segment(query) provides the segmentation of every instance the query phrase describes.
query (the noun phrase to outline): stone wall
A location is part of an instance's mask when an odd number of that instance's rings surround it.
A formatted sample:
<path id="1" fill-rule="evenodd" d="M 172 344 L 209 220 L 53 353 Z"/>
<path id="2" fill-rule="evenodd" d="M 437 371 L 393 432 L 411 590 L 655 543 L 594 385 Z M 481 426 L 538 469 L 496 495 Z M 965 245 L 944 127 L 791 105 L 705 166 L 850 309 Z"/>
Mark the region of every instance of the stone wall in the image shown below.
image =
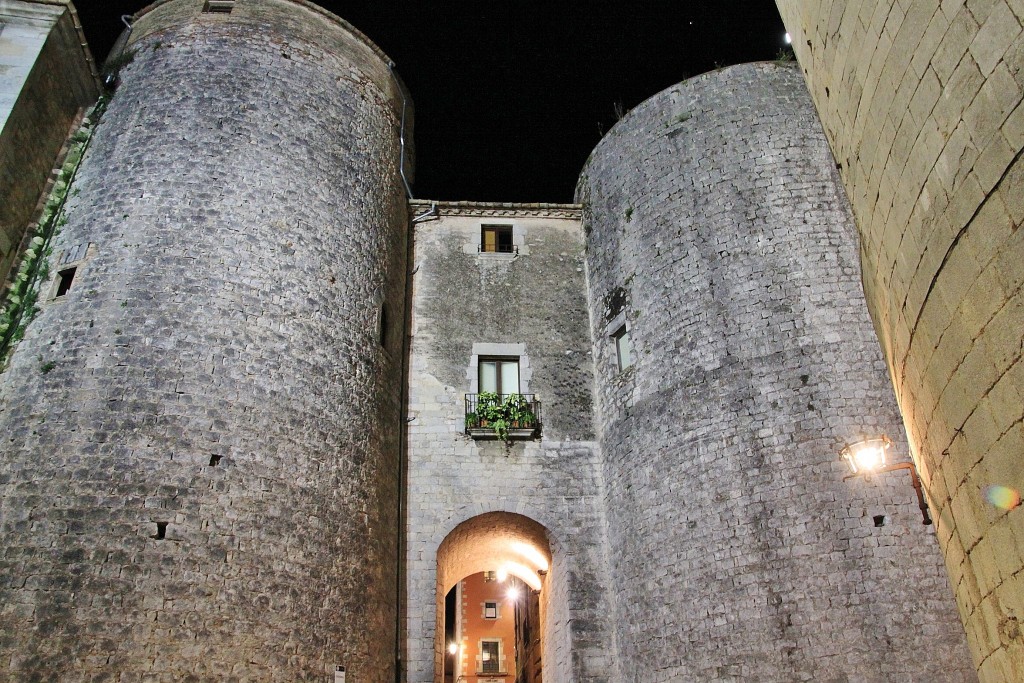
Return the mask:
<path id="1" fill-rule="evenodd" d="M 1024 508 L 1017 506 L 1024 483 L 1020 457 L 1024 449 L 1024 365 L 1021 361 L 1024 324 L 1024 231 L 1018 229 L 1024 216 L 1024 106 L 1024 4 L 1010 0 L 819 3 L 777 0 L 842 174 L 862 238 L 861 254 L 867 300 L 884 350 L 915 457 L 935 512 L 938 537 L 981 679 L 988 681 L 1024 680 L 1024 552 Z"/>
<path id="2" fill-rule="evenodd" d="M 599 460 L 594 442 L 591 389 L 593 383 L 583 269 L 583 246 L 578 207 L 438 203 L 434 214 L 414 226 L 414 241 L 409 385 L 407 559 L 407 666 L 409 683 L 429 683 L 440 670 L 440 640 L 434 641 L 444 594 L 452 585 L 438 586 L 437 550 L 457 525 L 489 512 L 511 512 L 524 516 L 545 527 L 553 556 L 542 594 L 548 617 L 544 630 L 544 677 L 552 682 L 618 681 L 610 623 L 613 613 L 608 592 Z M 542 404 L 542 437 L 506 445 L 496 440 L 475 440 L 464 433 L 465 393 L 477 393 L 475 355 L 503 346 L 521 357 L 522 391 L 535 394 Z M 518 254 L 478 254 L 482 223 L 513 226 Z M 424 215 L 433 204 L 414 201 L 411 213 Z"/>
<path id="3" fill-rule="evenodd" d="M 73 5 L 43 4 L 13 0 L 0 7 L 0 159 L 0 267 L 0 284 L 7 277 L 59 153 L 71 128 L 83 109 L 94 102 L 100 90 L 93 71 L 90 54 L 84 43 Z"/>
<path id="4" fill-rule="evenodd" d="M 357 682 L 393 682 L 397 636 L 399 455 L 407 214 L 397 166 L 400 102 L 380 52 L 336 18 L 285 0 L 247 0 L 228 15 L 200 14 L 201 0 L 165 2 L 138 20 L 132 35 L 135 61 L 126 68 L 70 193 L 68 221 L 55 246 L 53 260 L 78 267 L 69 293 L 46 301 L 0 380 L 0 434 L 4 434 L 0 510 L 4 547 L 0 561 L 0 668 L 19 680 L 200 680 L 323 681 L 341 664 Z M 379 334 L 382 307 L 393 324 Z"/>
<path id="5" fill-rule="evenodd" d="M 969 680 L 973 673 L 931 528 L 922 525 L 913 490 L 902 473 L 846 482 L 838 451 L 863 434 L 886 433 L 895 439 L 897 459 L 908 455 L 885 369 L 859 289 L 856 233 L 824 138 L 796 68 L 756 63 L 709 73 L 669 89 L 638 106 L 609 131 L 592 155 L 579 182 L 578 199 L 584 204 L 589 296 L 613 583 L 621 606 L 618 633 L 623 680 L 652 682 L 722 680 Z M 625 324 L 633 349 L 634 365 L 619 371 L 613 338 Z"/>

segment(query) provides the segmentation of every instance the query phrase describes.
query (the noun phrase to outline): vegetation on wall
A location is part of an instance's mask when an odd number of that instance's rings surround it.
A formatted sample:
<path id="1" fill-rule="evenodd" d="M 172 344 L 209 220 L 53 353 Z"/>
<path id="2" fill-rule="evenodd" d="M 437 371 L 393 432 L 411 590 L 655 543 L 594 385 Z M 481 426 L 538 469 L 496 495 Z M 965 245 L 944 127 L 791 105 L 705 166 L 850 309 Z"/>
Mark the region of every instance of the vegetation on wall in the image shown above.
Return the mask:
<path id="1" fill-rule="evenodd" d="M 0 313 L 0 368 L 5 367 L 13 347 L 22 339 L 26 327 L 39 311 L 37 303 L 41 287 L 48 281 L 50 273 L 48 258 L 52 252 L 51 242 L 66 222 L 64 209 L 70 188 L 100 118 L 107 104 L 107 98 L 101 98 L 85 118 L 80 128 L 71 136 L 67 153 L 61 169 L 42 210 L 26 249 L 20 256 L 20 265 L 6 293 Z"/>
<path id="2" fill-rule="evenodd" d="M 483 392 L 478 395 L 476 411 L 466 414 L 466 428 L 479 428 L 490 427 L 498 438 L 505 441 L 509 441 L 510 429 L 517 428 L 534 428 L 536 424 L 536 417 L 533 412 L 529 401 L 523 396 L 519 394 L 513 394 L 506 396 L 503 401 L 498 394 L 491 392 Z"/>

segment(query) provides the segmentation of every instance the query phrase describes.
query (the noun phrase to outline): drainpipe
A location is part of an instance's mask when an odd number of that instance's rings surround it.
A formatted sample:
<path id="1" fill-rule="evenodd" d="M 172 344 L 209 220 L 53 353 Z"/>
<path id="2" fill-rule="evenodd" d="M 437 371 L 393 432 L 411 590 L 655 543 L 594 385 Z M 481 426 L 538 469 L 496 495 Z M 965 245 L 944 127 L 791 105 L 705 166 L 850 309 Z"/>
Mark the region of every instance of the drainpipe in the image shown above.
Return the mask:
<path id="1" fill-rule="evenodd" d="M 412 219 L 411 223 L 414 225 L 427 219 L 433 216 L 437 216 L 437 203 L 432 201 L 430 209 L 417 216 Z"/>
<path id="2" fill-rule="evenodd" d="M 402 85 L 399 81 L 394 69 L 395 65 L 394 62 L 389 62 L 388 67 L 402 100 L 402 109 L 400 135 L 400 152 L 401 156 L 399 166 L 400 174 L 409 200 L 415 198 L 406 177 L 404 166 L 406 155 L 405 151 L 406 147 L 405 136 L 406 121 L 407 99 Z"/>
<path id="3" fill-rule="evenodd" d="M 104 64 L 109 64 L 112 60 L 116 59 L 123 53 L 126 48 L 132 32 L 133 27 L 130 21 L 132 15 L 124 14 L 120 18 L 126 28 L 118 38 L 108 54 Z M 108 73 L 103 80 L 103 86 L 109 89 L 114 83 L 116 79 L 116 75 L 112 73 Z"/>

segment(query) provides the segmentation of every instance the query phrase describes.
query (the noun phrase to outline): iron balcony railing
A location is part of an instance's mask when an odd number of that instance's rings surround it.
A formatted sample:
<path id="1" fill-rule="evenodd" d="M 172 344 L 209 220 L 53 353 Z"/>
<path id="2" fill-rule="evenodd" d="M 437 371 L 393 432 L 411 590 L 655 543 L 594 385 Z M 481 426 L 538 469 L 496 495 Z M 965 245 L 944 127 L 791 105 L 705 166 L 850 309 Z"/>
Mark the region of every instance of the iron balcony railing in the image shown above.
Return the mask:
<path id="1" fill-rule="evenodd" d="M 503 430 L 507 430 L 507 438 L 532 438 L 539 435 L 541 427 L 541 404 L 533 394 L 496 394 L 487 392 L 479 394 L 465 394 L 465 433 L 478 438 L 501 437 Z"/>

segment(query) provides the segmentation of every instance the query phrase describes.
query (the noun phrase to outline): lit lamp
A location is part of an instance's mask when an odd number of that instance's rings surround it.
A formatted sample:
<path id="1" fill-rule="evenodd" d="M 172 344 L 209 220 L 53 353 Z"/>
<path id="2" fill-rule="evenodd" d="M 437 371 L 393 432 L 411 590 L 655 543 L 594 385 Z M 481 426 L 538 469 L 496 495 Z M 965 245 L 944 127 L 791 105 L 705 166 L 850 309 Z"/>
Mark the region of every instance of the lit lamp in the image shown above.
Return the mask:
<path id="1" fill-rule="evenodd" d="M 898 470 L 907 470 L 911 477 L 911 481 L 917 495 L 920 509 L 923 517 L 923 524 L 927 525 L 932 523 L 920 479 L 913 463 L 903 462 L 886 465 L 886 452 L 892 445 L 891 441 L 886 435 L 873 438 L 866 438 L 853 444 L 846 445 L 839 454 L 850 466 L 852 474 L 845 476 L 844 480 L 859 476 L 867 477 L 875 473 L 881 473 Z"/>

